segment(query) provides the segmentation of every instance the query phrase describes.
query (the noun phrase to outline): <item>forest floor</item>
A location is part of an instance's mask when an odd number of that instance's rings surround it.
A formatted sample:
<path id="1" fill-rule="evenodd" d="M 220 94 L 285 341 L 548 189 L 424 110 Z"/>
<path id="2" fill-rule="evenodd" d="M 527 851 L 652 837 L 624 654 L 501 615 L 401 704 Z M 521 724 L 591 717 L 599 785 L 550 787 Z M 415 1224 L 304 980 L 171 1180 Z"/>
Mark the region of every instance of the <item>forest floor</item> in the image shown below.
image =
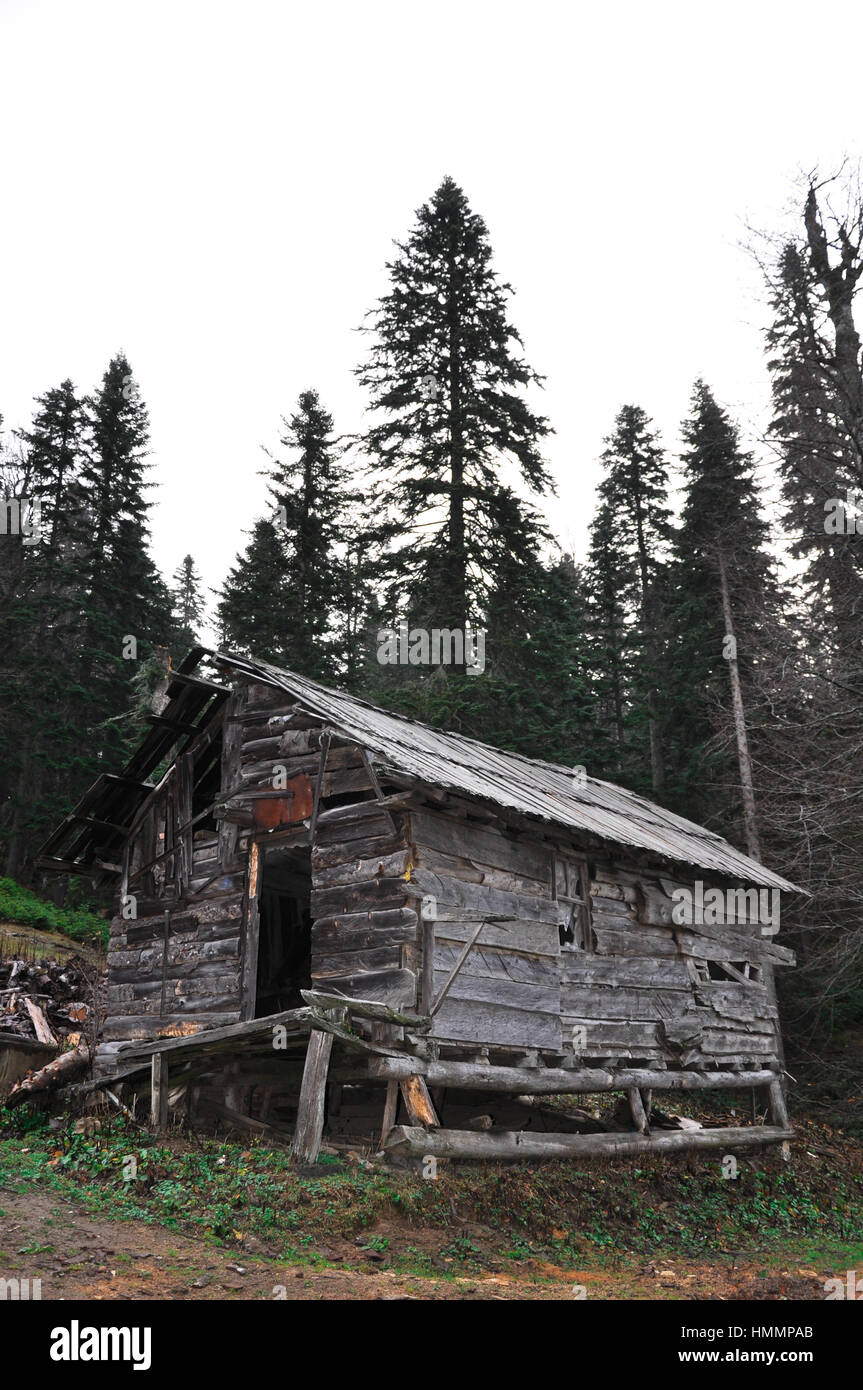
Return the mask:
<path id="1" fill-rule="evenodd" d="M 718 1155 L 698 1154 L 574 1163 L 490 1165 L 441 1164 L 436 1179 L 424 1178 L 420 1167 L 394 1167 L 385 1160 L 325 1152 L 313 1169 L 293 1169 L 285 1149 L 199 1136 L 155 1137 L 119 1118 L 93 1124 L 21 1110 L 0 1112 L 0 1278 L 41 1278 L 43 1299 L 548 1299 L 807 1300 L 825 1298 L 825 1280 L 863 1271 L 863 1138 L 860 1134 L 860 1092 L 837 1099 L 818 1081 L 804 1084 L 807 1114 L 792 1117 L 798 1135 L 788 1161 L 778 1147 L 738 1156 L 738 1176 L 727 1178 Z"/>

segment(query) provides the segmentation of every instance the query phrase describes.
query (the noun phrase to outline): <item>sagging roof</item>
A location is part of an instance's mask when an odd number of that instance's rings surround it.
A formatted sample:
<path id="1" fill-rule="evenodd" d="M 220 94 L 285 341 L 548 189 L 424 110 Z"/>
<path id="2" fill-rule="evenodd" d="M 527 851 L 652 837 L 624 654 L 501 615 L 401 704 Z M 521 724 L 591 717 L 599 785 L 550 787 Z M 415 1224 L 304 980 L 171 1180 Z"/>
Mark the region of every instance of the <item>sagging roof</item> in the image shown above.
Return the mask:
<path id="1" fill-rule="evenodd" d="M 168 689 L 169 703 L 119 778 L 101 777 L 42 848 L 39 866 L 75 871 L 105 863 L 123 842 L 123 831 L 153 786 L 144 780 L 182 735 L 181 752 L 207 723 L 229 692 L 190 675 L 205 655 L 218 666 L 283 690 L 306 710 L 367 749 L 376 768 L 417 778 L 422 782 L 626 846 L 750 884 L 790 891 L 801 891 L 715 834 L 625 789 L 596 778 L 577 779 L 572 768 L 504 751 L 456 733 L 441 731 L 267 663 L 227 652 L 195 648 L 181 664 Z"/>
<path id="2" fill-rule="evenodd" d="M 456 733 L 439 731 L 407 717 L 385 711 L 354 696 L 332 690 L 306 678 L 254 659 L 213 652 L 211 657 L 259 681 L 278 686 L 313 713 L 368 749 L 380 770 L 393 770 L 435 785 L 625 845 L 708 870 L 719 875 L 757 885 L 792 891 L 801 890 L 730 845 L 720 836 L 612 783 L 589 777 L 576 781 L 575 769 L 501 750 Z"/>

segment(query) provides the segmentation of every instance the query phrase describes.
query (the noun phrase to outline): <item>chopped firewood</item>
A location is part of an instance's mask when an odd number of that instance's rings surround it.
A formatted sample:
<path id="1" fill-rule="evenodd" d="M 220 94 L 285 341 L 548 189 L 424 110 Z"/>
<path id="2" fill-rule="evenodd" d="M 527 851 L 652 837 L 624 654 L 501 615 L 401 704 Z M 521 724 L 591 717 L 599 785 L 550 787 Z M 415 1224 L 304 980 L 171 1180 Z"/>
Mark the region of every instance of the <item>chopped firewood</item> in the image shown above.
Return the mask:
<path id="1" fill-rule="evenodd" d="M 44 1013 L 40 1007 L 32 1001 L 29 997 L 25 996 L 24 1003 L 32 1021 L 36 1032 L 37 1040 L 45 1044 L 56 1045 L 57 1041 L 49 1026 Z"/>

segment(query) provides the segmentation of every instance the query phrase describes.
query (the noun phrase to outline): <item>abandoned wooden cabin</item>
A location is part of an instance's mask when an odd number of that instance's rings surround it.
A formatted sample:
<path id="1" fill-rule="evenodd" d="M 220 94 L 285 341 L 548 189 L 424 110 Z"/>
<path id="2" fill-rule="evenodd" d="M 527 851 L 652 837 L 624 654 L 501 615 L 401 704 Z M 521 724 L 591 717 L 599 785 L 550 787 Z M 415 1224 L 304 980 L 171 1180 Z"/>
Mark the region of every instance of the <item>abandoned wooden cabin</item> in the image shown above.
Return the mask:
<path id="1" fill-rule="evenodd" d="M 95 1076 L 149 1092 L 155 1124 L 182 1117 L 193 1126 L 219 1118 L 262 1132 L 293 1133 L 295 1159 L 312 1161 L 323 1142 L 348 1141 L 362 1108 L 352 1097 L 375 1097 L 377 1142 L 401 1155 L 529 1157 L 771 1142 L 790 1138 L 782 1086 L 782 1052 L 772 970 L 794 960 L 756 910 L 760 894 L 798 890 L 712 833 L 614 785 L 419 724 L 265 663 L 197 648 L 171 676 L 163 709 L 121 775 L 103 774 L 42 850 L 41 868 L 114 877 L 118 897 L 108 954 L 107 1008 Z M 683 1133 L 650 1131 L 652 1092 L 717 1087 L 744 1089 L 763 1099 L 766 1122 Z M 619 1133 L 541 1133 L 514 1098 L 613 1091 L 628 1093 L 632 1129 Z M 679 912 L 687 888 L 696 905 L 717 888 L 734 910 Z M 470 1129 L 478 1092 L 494 1107 L 494 1120 Z M 199 674 L 204 657 L 218 674 L 211 681 Z"/>

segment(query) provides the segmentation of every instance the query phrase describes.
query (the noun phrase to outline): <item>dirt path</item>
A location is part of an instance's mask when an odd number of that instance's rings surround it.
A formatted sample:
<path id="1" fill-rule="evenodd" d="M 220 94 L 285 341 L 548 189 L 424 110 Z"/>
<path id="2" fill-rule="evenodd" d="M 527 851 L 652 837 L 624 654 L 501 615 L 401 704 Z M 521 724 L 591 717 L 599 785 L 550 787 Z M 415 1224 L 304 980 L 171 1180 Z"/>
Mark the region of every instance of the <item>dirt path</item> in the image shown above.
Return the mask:
<path id="1" fill-rule="evenodd" d="M 262 1252 L 233 1252 L 143 1221 L 107 1221 L 52 1193 L 0 1194 L 0 1278 L 41 1279 L 42 1299 L 294 1300 L 347 1299 L 497 1300 L 648 1299 L 821 1299 L 824 1280 L 836 1272 L 831 1267 L 766 1271 L 755 1262 L 691 1263 L 675 1260 L 622 1270 L 567 1271 L 535 1261 L 513 1262 L 512 1272 L 438 1278 L 401 1273 L 385 1267 L 385 1257 L 375 1252 L 351 1251 L 351 1267 L 316 1268 L 288 1263 Z"/>

